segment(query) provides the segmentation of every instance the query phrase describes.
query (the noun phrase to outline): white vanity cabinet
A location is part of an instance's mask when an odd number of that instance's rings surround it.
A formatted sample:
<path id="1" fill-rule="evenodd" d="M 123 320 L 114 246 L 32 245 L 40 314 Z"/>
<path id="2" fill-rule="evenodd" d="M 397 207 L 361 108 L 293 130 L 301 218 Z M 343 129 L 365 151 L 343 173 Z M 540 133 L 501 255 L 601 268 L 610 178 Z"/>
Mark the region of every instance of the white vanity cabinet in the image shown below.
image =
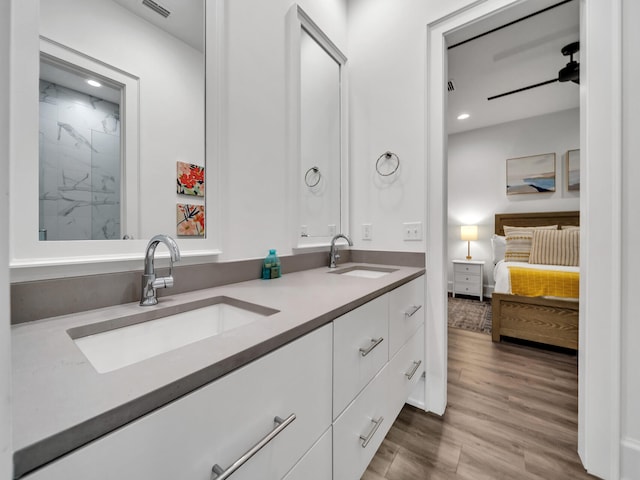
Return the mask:
<path id="1" fill-rule="evenodd" d="M 106 480 L 148 479 L 161 480 L 209 480 L 215 463 L 225 470 L 276 428 L 274 417 L 286 419 L 293 414 L 295 419 L 232 475 L 233 480 L 282 479 L 303 456 L 330 428 L 332 417 L 332 325 L 326 325 L 215 381 L 61 458 L 25 477 L 29 480 L 58 480 L 81 479 Z M 322 445 L 327 450 L 326 440 Z"/>
<path id="2" fill-rule="evenodd" d="M 333 406 L 333 415 L 335 419 L 355 397 L 373 378 L 388 361 L 388 295 L 385 294 L 345 314 L 334 321 Z"/>
<path id="3" fill-rule="evenodd" d="M 332 480 L 332 428 L 330 427 L 316 443 L 292 469 L 283 480 Z"/>
<path id="4" fill-rule="evenodd" d="M 24 476 L 24 480 L 61 480 L 80 479 L 103 480 L 211 480 L 214 464 L 220 477 L 231 466 L 239 466 L 231 476 L 232 480 L 359 480 L 424 371 L 424 277 L 419 277 L 354 309 L 331 322 L 216 380 Z M 266 444 L 256 454 L 240 462 L 259 443 Z"/>
<path id="5" fill-rule="evenodd" d="M 423 275 L 394 290 L 389 293 L 389 355 L 391 359 L 398 351 L 417 330 L 424 322 L 425 317 L 424 298 L 425 287 Z"/>
<path id="6" fill-rule="evenodd" d="M 364 472 L 411 392 L 424 372 L 424 277 L 419 277 L 334 321 L 334 411 L 333 438 L 333 480 L 358 480 Z M 366 365 L 355 360 L 356 355 L 342 354 L 339 345 L 348 344 L 352 352 L 355 341 L 348 334 L 349 341 L 340 340 L 343 335 L 342 324 L 343 320 L 347 331 L 359 324 L 357 328 L 361 335 L 361 341 L 366 343 L 367 335 L 371 336 L 371 347 L 378 339 L 378 329 L 387 328 L 386 346 L 380 349 L 379 358 L 375 364 L 380 369 L 375 371 L 374 365 Z M 351 361 L 338 363 L 341 356 L 350 357 Z M 340 408 L 345 401 L 347 405 L 344 411 L 336 409 L 336 405 Z M 351 388 L 344 384 L 346 379 L 351 380 Z M 340 401 L 336 402 L 336 392 L 340 392 Z M 381 342 L 376 348 L 383 347 Z"/>
<path id="7" fill-rule="evenodd" d="M 391 360 L 388 366 L 388 382 L 389 400 L 394 418 L 400 411 L 421 377 L 425 370 L 424 359 L 425 357 L 424 352 L 424 325 L 421 325 L 417 331 L 411 336 L 407 342 Z"/>

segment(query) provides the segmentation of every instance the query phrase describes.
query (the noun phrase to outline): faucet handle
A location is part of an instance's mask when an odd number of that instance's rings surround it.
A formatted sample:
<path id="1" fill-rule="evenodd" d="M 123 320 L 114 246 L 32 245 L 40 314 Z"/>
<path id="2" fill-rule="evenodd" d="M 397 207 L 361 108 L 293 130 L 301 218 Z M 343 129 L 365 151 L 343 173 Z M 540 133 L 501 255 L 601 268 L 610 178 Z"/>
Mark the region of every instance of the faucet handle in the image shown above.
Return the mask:
<path id="1" fill-rule="evenodd" d="M 168 275 L 170 276 L 156 278 L 152 283 L 153 288 L 168 288 L 173 287 L 174 283 L 174 279 L 172 275 Z"/>

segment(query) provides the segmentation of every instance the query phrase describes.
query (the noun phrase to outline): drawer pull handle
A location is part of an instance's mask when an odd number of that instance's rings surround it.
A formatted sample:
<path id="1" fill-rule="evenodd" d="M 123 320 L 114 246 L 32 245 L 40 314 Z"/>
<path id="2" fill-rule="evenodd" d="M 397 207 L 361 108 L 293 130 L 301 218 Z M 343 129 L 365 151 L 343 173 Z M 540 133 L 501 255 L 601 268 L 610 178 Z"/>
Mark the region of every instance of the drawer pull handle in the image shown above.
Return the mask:
<path id="1" fill-rule="evenodd" d="M 366 448 L 366 447 L 369 443 L 382 423 L 384 419 L 382 416 L 377 419 L 371 419 L 371 421 L 374 425 L 370 431 L 368 435 L 364 436 L 365 435 L 360 435 L 360 439 L 362 442 L 362 448 Z"/>
<path id="2" fill-rule="evenodd" d="M 413 366 L 410 372 L 405 373 L 405 377 L 406 376 L 408 380 L 411 380 L 420 366 L 422 362 L 423 361 L 419 360 L 413 362 Z"/>
<path id="3" fill-rule="evenodd" d="M 421 305 L 414 305 L 409 308 L 409 309 L 405 311 L 405 317 L 407 318 L 412 316 L 423 306 Z"/>
<path id="4" fill-rule="evenodd" d="M 224 480 L 228 478 L 247 462 L 252 457 L 279 434 L 297 418 L 294 412 L 284 420 L 277 416 L 274 419 L 276 427 L 230 466 L 225 470 L 217 464 L 213 466 L 210 480 Z"/>
<path id="5" fill-rule="evenodd" d="M 377 339 L 371 339 L 371 344 L 366 348 L 360 348 L 359 350 L 362 357 L 364 357 L 368 355 L 371 351 L 383 341 L 383 337 L 381 337 Z"/>

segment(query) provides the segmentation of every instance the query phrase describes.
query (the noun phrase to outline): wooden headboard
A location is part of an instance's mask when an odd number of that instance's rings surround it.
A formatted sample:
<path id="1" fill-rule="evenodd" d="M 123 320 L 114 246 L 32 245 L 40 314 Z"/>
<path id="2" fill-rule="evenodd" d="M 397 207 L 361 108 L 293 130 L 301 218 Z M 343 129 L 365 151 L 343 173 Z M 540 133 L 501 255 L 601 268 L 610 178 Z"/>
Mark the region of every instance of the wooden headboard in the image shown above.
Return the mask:
<path id="1" fill-rule="evenodd" d="M 495 234 L 500 235 L 504 235 L 503 226 L 517 226 L 524 227 L 529 226 L 560 225 L 572 225 L 579 226 L 580 215 L 580 211 L 565 211 L 563 212 L 518 213 L 495 214 Z"/>

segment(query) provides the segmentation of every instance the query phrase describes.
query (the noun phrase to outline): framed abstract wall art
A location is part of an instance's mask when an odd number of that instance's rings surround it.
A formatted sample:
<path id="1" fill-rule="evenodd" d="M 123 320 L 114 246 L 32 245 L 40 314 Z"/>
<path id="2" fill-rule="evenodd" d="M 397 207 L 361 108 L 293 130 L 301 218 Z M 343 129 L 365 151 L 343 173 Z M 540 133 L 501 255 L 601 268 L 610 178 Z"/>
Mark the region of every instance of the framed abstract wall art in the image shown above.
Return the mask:
<path id="1" fill-rule="evenodd" d="M 177 194 L 183 194 L 203 197 L 205 194 L 205 169 L 204 167 L 188 163 L 177 161 Z"/>
<path id="2" fill-rule="evenodd" d="M 205 236 L 205 206 L 201 205 L 181 204 L 176 204 L 176 227 L 178 236 Z"/>
<path id="3" fill-rule="evenodd" d="M 556 188 L 556 157 L 555 153 L 550 153 L 538 155 L 507 159 L 506 163 L 507 183 L 506 194 L 508 195 L 538 193 L 546 193 L 555 192 Z"/>
<path id="4" fill-rule="evenodd" d="M 566 183 L 567 191 L 578 192 L 580 191 L 580 149 L 575 149 L 573 150 L 568 150 L 565 157 L 566 169 Z"/>

